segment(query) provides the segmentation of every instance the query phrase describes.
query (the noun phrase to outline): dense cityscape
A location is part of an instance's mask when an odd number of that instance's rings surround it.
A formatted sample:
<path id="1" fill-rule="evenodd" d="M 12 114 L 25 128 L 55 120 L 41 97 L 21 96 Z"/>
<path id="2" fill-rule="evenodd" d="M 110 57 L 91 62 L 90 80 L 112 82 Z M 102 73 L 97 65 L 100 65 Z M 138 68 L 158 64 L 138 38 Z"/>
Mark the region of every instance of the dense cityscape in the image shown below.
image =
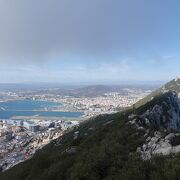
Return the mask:
<path id="1" fill-rule="evenodd" d="M 76 97 L 68 95 L 64 96 L 55 94 L 50 91 L 48 93 L 36 94 L 34 91 L 33 94 L 23 92 L 0 92 L 0 97 L 3 97 L 0 101 L 12 101 L 23 100 L 27 99 L 30 100 L 47 101 L 51 102 L 62 103 L 62 106 L 57 107 L 49 109 L 45 108 L 41 110 L 46 111 L 70 111 L 68 112 L 77 111 L 82 111 L 84 112 L 84 116 L 89 117 L 100 114 L 105 113 L 109 113 L 114 112 L 122 108 L 123 108 L 131 106 L 138 101 L 152 92 L 152 88 L 146 89 L 129 88 L 125 88 L 124 87 L 123 92 L 113 92 L 105 93 L 99 96 L 95 96 L 91 97 L 84 96 Z"/>
<path id="2" fill-rule="evenodd" d="M 1 91 L 0 94 L 1 99 L 0 100 L 1 103 L 10 102 L 32 101 L 35 102 L 52 102 L 57 103 L 56 106 L 48 107 L 41 107 L 37 111 L 48 112 L 80 112 L 83 114 L 78 117 L 57 117 L 53 116 L 47 117 L 39 115 L 34 115 L 32 116 L 24 114 L 24 116 L 18 115 L 19 109 L 17 112 L 17 116 L 13 116 L 9 118 L 5 119 L 1 118 L 0 123 L 0 167 L 2 171 L 6 170 L 23 161 L 28 159 L 32 157 L 37 150 L 42 148 L 49 143 L 54 139 L 61 138 L 64 132 L 70 128 L 74 127 L 79 125 L 79 123 L 91 117 L 96 116 L 100 114 L 107 113 L 113 113 L 132 105 L 136 102 L 152 92 L 152 89 L 145 89 L 147 90 L 132 88 L 126 88 L 119 92 L 111 92 L 105 93 L 99 96 L 89 97 L 83 97 L 64 96 L 52 93 L 51 91 L 44 93 L 40 94 L 36 94 L 36 92 L 30 93 L 24 90 L 14 91 Z M 1 114 L 7 110 L 5 106 L 2 105 L 0 110 Z"/>

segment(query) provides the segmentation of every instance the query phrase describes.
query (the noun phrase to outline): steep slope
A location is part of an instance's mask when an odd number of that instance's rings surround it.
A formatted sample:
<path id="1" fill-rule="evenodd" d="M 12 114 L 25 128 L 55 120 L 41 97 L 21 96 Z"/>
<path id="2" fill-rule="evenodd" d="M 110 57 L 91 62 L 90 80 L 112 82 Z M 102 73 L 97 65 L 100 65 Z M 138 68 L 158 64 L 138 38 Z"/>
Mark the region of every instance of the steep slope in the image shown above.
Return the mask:
<path id="1" fill-rule="evenodd" d="M 130 122 L 135 125 L 138 129 L 142 129 L 142 128 L 146 129 L 146 134 L 145 139 L 146 139 L 143 145 L 136 150 L 140 153 L 142 158 L 145 159 L 149 159 L 155 154 L 162 154 L 164 155 L 175 154 L 180 151 L 180 101 L 179 101 L 177 93 L 173 91 L 169 91 L 155 98 L 151 101 L 136 110 L 133 110 L 137 112 L 134 116 L 130 116 L 131 121 Z M 154 133 L 149 134 L 150 129 L 154 131 Z"/>
<path id="2" fill-rule="evenodd" d="M 61 139 L 54 141 L 43 149 L 36 153 L 33 158 L 16 166 L 9 170 L 0 174 L 0 179 L 11 180 L 27 180 L 32 179 L 55 180 L 59 179 L 66 180 L 79 180 L 103 179 L 108 180 L 112 179 L 133 180 L 145 180 L 164 179 L 169 180 L 176 179 L 180 179 L 180 154 L 178 154 L 180 142 L 180 105 L 177 93 L 170 91 L 168 92 L 162 91 L 157 95 L 155 96 L 149 101 L 140 107 L 124 111 L 116 114 L 99 116 L 88 121 L 75 128 L 71 131 L 66 133 Z M 163 157 L 161 154 L 167 155 Z"/>
<path id="3" fill-rule="evenodd" d="M 108 177 L 112 174 L 117 173 L 119 169 L 123 168 L 124 164 L 130 159 L 132 153 L 136 151 L 137 147 L 142 145 L 144 139 L 141 131 L 137 132 L 135 128 L 131 124 L 127 123 L 128 119 L 127 118 L 128 112 L 121 114 L 110 115 L 104 116 L 100 116 L 95 119 L 83 124 L 79 127 L 68 133 L 62 138 L 60 142 L 55 142 L 48 146 L 44 149 L 39 152 L 30 160 L 18 165 L 6 172 L 0 175 L 0 179 L 11 179 L 15 180 L 28 179 L 73 179 L 103 179 Z M 79 132 L 78 138 L 74 138 L 74 137 L 75 132 Z"/>
<path id="4" fill-rule="evenodd" d="M 152 100 L 153 98 L 158 96 L 165 92 L 171 91 L 175 91 L 178 95 L 180 92 L 180 78 L 175 78 L 177 79 L 174 79 L 170 81 L 164 85 L 160 88 L 154 91 L 149 95 L 141 100 L 135 104 L 136 108 L 140 107 L 140 106 L 144 105 L 148 102 Z"/>
<path id="5" fill-rule="evenodd" d="M 161 89 L 162 91 L 165 90 L 169 90 L 174 91 L 178 93 L 180 93 L 180 78 L 176 77 L 178 78 L 174 79 L 171 81 L 165 84 Z"/>
<path id="6" fill-rule="evenodd" d="M 145 125 L 146 127 L 149 125 L 154 126 L 167 131 L 172 131 L 172 130 L 176 131 L 180 131 L 180 102 L 177 93 L 173 91 L 170 91 L 160 95 L 151 101 L 145 104 L 144 106 L 140 107 L 136 110 L 135 109 L 137 115 L 139 115 L 136 121 L 139 124 Z"/>

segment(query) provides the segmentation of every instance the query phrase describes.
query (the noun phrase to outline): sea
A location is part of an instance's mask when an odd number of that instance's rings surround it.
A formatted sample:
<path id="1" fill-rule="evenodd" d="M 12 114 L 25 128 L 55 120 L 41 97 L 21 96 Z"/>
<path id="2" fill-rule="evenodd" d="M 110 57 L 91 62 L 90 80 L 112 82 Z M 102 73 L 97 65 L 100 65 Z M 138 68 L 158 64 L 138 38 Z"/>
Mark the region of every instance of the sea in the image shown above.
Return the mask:
<path id="1" fill-rule="evenodd" d="M 24 100 L 16 100 L 18 101 L 0 102 L 0 119 L 9 119 L 15 116 L 36 116 L 55 117 L 61 117 L 72 118 L 76 118 L 80 117 L 85 113 L 81 112 L 66 112 L 54 111 L 50 110 L 53 109 L 59 106 L 61 106 L 64 104 L 54 102 L 42 101 Z"/>

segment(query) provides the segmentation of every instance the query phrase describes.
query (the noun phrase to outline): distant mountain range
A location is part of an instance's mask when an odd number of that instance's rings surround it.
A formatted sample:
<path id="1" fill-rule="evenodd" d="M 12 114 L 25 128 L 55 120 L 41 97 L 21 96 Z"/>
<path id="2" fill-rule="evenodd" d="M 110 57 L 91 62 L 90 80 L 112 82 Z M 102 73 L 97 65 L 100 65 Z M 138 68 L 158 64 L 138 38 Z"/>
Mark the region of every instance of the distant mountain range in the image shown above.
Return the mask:
<path id="1" fill-rule="evenodd" d="M 155 85 L 90 85 L 92 86 L 74 87 L 58 88 L 34 89 L 34 90 L 29 92 L 25 91 L 26 95 L 28 93 L 33 94 L 52 93 L 58 95 L 64 96 L 83 97 L 92 97 L 101 96 L 105 94 L 106 93 L 114 92 L 118 92 L 123 95 L 127 94 L 128 93 L 127 89 L 134 89 L 151 90 L 155 89 L 159 86 Z"/>
<path id="2" fill-rule="evenodd" d="M 112 86 L 104 85 L 96 85 L 94 86 L 90 86 L 74 89 L 73 89 L 71 93 L 76 96 L 89 96 L 87 97 L 97 96 L 104 95 L 102 94 L 113 92 L 120 92 L 123 96 L 123 94 L 127 94 L 127 90 L 124 89 L 126 88 L 133 89 L 131 88 L 138 89 L 145 89 L 143 90 L 151 89 L 155 89 L 155 86 L 157 89 L 157 86 L 153 85 L 144 85 L 146 86 L 138 85 L 110 85 Z"/>
<path id="3" fill-rule="evenodd" d="M 180 79 L 174 79 L 155 91 L 147 97 L 140 101 L 131 108 L 119 113 L 108 115 L 101 115 L 88 120 L 63 135 L 63 137 L 52 142 L 44 148 L 36 153 L 33 158 L 20 164 L 5 172 L 0 174 L 0 179 L 13 180 L 26 180 L 30 179 L 37 180 L 41 179 L 46 180 L 56 180 L 60 179 L 67 180 L 120 180 L 176 180 L 180 179 L 180 106 L 180 102 L 178 96 L 180 92 Z"/>
<path id="4" fill-rule="evenodd" d="M 163 82 L 161 81 L 142 81 L 144 82 L 138 81 L 127 81 L 129 82 L 124 83 L 126 82 L 112 83 L 113 82 L 106 83 L 100 84 L 102 83 L 78 83 L 66 84 L 49 82 L 36 82 L 18 83 L 0 83 L 0 90 L 20 90 L 18 89 L 24 90 L 28 90 L 47 89 L 56 89 L 67 90 L 81 89 L 89 87 L 104 87 L 121 88 L 125 87 L 144 88 L 156 88 L 163 84 Z"/>

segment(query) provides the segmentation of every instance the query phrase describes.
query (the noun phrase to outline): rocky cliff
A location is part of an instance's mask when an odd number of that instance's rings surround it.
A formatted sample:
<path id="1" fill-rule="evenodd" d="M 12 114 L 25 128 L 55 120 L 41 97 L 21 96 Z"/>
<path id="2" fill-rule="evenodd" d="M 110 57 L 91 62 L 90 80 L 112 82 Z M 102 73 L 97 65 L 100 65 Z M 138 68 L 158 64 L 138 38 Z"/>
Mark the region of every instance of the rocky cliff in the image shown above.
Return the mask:
<path id="1" fill-rule="evenodd" d="M 146 130 L 146 134 L 144 135 L 146 139 L 144 144 L 136 150 L 138 151 L 136 152 L 140 152 L 143 159 L 148 159 L 152 157 L 152 155 L 157 154 L 161 154 L 165 155 L 174 154 L 180 151 L 180 101 L 178 97 L 178 94 L 174 91 L 168 91 L 155 98 L 150 102 L 145 105 L 145 107 L 137 109 L 137 114 L 134 114 L 134 119 L 132 115 L 128 118 L 130 118 L 130 123 L 134 124 L 135 125 L 137 129 L 144 129 Z M 153 133 L 149 134 L 150 130 L 153 130 Z"/>

